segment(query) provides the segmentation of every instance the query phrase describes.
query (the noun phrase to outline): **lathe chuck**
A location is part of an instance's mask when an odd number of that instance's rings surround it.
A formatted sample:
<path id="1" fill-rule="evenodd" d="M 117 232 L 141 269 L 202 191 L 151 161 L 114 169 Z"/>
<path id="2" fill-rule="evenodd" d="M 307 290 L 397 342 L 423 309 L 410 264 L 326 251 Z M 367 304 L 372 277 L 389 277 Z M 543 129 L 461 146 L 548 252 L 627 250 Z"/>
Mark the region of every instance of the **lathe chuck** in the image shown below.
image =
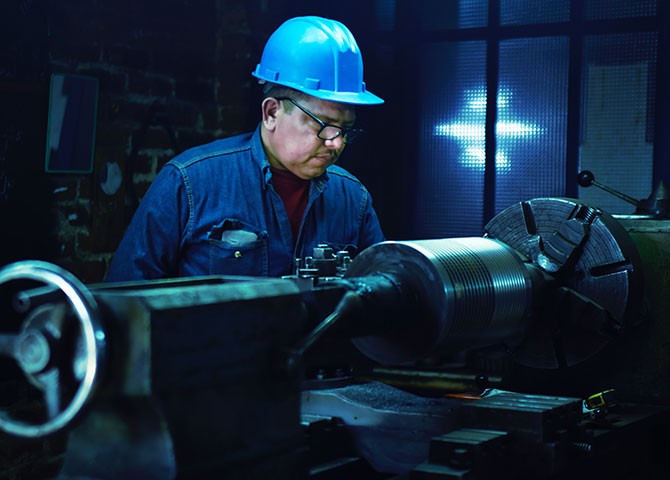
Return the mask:
<path id="1" fill-rule="evenodd" d="M 641 261 L 634 243 L 620 223 L 609 214 L 573 199 L 559 198 L 538 198 L 511 206 L 500 213 L 485 228 L 486 235 L 502 242 L 529 258 L 536 267 L 545 273 L 547 280 L 542 293 L 536 300 L 533 317 L 522 346 L 515 351 L 515 359 L 522 364 L 539 368 L 555 368 L 574 365 L 591 357 L 623 333 L 639 310 L 643 291 Z"/>

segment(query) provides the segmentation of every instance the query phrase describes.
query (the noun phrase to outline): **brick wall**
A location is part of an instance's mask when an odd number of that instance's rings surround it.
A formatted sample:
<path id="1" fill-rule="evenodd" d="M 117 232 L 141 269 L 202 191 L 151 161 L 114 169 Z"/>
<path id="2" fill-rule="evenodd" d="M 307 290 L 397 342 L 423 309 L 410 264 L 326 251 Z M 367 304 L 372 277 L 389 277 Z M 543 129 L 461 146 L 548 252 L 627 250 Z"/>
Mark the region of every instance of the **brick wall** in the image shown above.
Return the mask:
<path id="1" fill-rule="evenodd" d="M 40 171 L 29 184 L 15 182 L 10 198 L 18 198 L 19 190 L 34 190 L 38 176 L 44 183 L 38 188 L 50 198 L 46 201 L 21 202 L 17 217 L 28 218 L 31 210 L 49 211 L 52 235 L 36 249 L 27 251 L 31 258 L 42 258 L 61 265 L 87 283 L 103 280 L 108 265 L 136 205 L 163 164 L 186 148 L 253 128 L 258 120 L 258 90 L 250 74 L 259 58 L 263 43 L 278 21 L 267 1 L 220 0 L 216 1 L 164 0 L 157 2 L 137 0 L 75 0 L 41 1 L 21 0 L 11 7 L 10 18 L 18 25 L 10 41 L 19 42 L 2 59 L 10 67 L 0 71 L 0 94 L 20 85 L 27 85 L 39 92 L 37 104 L 48 104 L 48 82 L 52 73 L 78 74 L 97 78 L 99 90 L 93 171 L 89 174 L 46 174 Z M 17 252 L 16 245 L 35 235 L 26 228 L 17 228 L 16 241 L 2 245 L 5 249 Z M 28 145 L 20 146 L 5 156 L 5 164 L 16 164 Z M 43 152 L 29 155 L 35 171 L 43 169 Z M 44 105 L 35 116 L 46 115 Z M 21 32 L 27 29 L 34 33 L 29 37 Z M 40 121 L 38 131 L 44 131 L 44 121 Z M 10 252 L 2 258 L 15 260 Z M 5 201 L 5 211 L 13 208 Z"/>

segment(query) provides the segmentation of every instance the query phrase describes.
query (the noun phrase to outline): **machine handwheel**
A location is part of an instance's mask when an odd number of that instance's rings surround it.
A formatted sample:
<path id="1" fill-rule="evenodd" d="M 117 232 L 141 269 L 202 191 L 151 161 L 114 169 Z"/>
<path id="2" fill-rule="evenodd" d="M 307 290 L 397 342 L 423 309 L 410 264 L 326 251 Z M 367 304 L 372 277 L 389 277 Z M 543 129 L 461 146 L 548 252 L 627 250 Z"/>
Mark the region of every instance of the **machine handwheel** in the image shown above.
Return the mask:
<path id="1" fill-rule="evenodd" d="M 40 261 L 23 261 L 8 265 L 0 270 L 0 286 L 4 288 L 11 283 L 22 285 L 40 285 L 27 292 L 39 292 L 33 296 L 35 305 L 22 305 L 25 315 L 19 319 L 20 325 L 17 331 L 5 321 L 0 321 L 0 355 L 11 357 L 41 399 L 45 408 L 32 409 L 27 415 L 23 404 L 0 411 L 0 430 L 13 435 L 28 438 L 40 438 L 60 431 L 75 419 L 89 399 L 95 389 L 100 372 L 104 355 L 105 335 L 100 326 L 97 304 L 92 294 L 75 276 L 58 266 Z M 49 299 L 39 302 L 40 295 Z M 5 331 L 10 327 L 15 331 Z"/>

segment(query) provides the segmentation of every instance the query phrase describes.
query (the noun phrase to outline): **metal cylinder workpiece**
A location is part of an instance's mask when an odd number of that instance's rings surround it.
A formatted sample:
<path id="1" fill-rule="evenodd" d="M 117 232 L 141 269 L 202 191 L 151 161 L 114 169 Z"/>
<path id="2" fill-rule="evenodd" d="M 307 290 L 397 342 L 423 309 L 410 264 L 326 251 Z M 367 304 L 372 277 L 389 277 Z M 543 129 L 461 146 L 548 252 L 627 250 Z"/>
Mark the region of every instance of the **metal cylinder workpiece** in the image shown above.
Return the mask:
<path id="1" fill-rule="evenodd" d="M 397 277 L 403 289 L 409 289 L 415 306 L 412 310 L 412 317 L 404 320 L 402 329 L 356 338 L 352 341 L 362 353 L 376 361 L 387 364 L 400 364 L 409 363 L 434 353 L 457 352 L 463 349 L 503 342 L 516 342 L 522 334 L 532 302 L 533 278 L 523 258 L 504 243 L 491 239 L 474 237 L 467 238 L 392 242 L 384 242 L 370 247 L 355 259 L 347 272 L 347 277 L 359 277 L 382 273 Z"/>

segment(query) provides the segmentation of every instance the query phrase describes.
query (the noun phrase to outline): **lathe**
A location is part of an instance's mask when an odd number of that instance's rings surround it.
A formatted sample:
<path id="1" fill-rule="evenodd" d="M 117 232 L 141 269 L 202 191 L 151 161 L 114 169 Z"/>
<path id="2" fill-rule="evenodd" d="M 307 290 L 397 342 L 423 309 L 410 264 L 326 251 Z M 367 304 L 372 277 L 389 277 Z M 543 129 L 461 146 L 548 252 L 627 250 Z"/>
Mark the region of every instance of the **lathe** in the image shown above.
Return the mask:
<path id="1" fill-rule="evenodd" d="M 118 479 L 310 479 L 665 478 L 670 450 L 670 227 L 667 197 L 662 183 L 633 215 L 615 216 L 571 198 L 537 198 L 508 207 L 489 222 L 482 237 L 389 241 L 372 246 L 353 259 L 324 245 L 297 264 L 295 275 L 279 279 L 244 277 L 207 277 L 118 284 L 84 285 L 68 272 L 52 264 L 27 260 L 0 268 L 0 346 L 2 373 L 0 414 L 1 478 Z M 598 185 L 587 171 L 579 176 L 583 186 Z"/>

